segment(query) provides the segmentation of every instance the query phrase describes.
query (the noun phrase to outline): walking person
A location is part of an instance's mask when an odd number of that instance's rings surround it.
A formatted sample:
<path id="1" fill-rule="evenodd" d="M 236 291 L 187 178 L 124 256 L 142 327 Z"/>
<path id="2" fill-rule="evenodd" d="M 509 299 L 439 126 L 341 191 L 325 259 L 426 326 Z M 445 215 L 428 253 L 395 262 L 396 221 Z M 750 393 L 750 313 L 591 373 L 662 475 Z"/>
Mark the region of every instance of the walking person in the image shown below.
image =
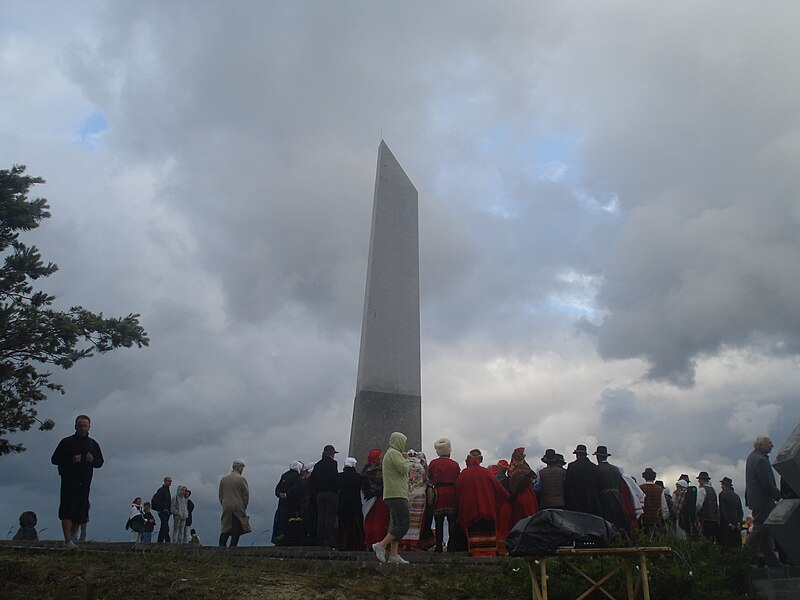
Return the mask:
<path id="1" fill-rule="evenodd" d="M 99 444 L 88 435 L 91 427 L 90 417 L 80 414 L 75 421 L 75 434 L 64 438 L 60 441 L 51 458 L 52 464 L 57 466 L 61 480 L 59 512 L 66 548 L 75 548 L 76 544 L 72 539 L 73 534 L 80 525 L 88 522 L 90 487 L 94 470 L 103 466 L 104 460 Z"/>
<path id="2" fill-rule="evenodd" d="M 390 436 L 389 447 L 384 455 L 382 464 L 383 470 L 383 498 L 389 508 L 390 516 L 389 527 L 384 539 L 372 545 L 372 549 L 380 562 L 388 562 L 398 564 L 409 563 L 398 554 L 399 545 L 408 530 L 410 522 L 408 498 L 409 490 L 409 483 L 408 478 L 409 464 L 405 451 L 407 436 L 399 432 L 393 432 Z M 385 556 L 387 547 L 389 548 L 389 557 Z"/>
<path id="3" fill-rule="evenodd" d="M 249 520 L 246 511 L 249 501 L 249 488 L 247 480 L 242 475 L 245 464 L 239 460 L 235 460 L 232 465 L 232 471 L 221 479 L 219 486 L 219 500 L 222 508 L 221 523 L 221 531 L 219 539 L 219 547 L 225 547 L 230 537 L 230 547 L 237 547 L 240 536 L 250 532 Z"/>

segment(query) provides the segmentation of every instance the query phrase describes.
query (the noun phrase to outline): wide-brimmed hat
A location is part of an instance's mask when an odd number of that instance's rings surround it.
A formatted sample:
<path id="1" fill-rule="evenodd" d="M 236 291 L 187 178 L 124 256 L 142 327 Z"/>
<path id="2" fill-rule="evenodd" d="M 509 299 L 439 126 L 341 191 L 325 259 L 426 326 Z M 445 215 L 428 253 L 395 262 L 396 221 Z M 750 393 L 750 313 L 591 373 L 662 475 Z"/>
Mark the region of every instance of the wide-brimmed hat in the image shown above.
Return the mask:
<path id="1" fill-rule="evenodd" d="M 651 467 L 647 467 L 642 474 L 642 477 L 646 480 L 653 480 L 656 478 L 657 474 Z"/>
<path id="2" fill-rule="evenodd" d="M 557 459 L 557 455 L 554 449 L 550 448 L 552 449 L 547 449 L 541 460 L 543 463 L 548 464 L 555 462 Z"/>
<path id="3" fill-rule="evenodd" d="M 690 479 L 688 475 L 689 474 L 681 474 L 679 478 L 679 480 L 682 480 L 686 482 L 687 484 L 690 483 Z"/>
<path id="4" fill-rule="evenodd" d="M 706 471 L 702 471 L 697 475 L 697 480 L 709 480 L 711 479 L 709 475 Z"/>
<path id="5" fill-rule="evenodd" d="M 732 486 L 733 483 L 731 478 L 727 477 L 723 477 L 723 478 L 724 479 L 720 480 L 720 483 L 733 487 Z"/>
<path id="6" fill-rule="evenodd" d="M 562 465 L 566 464 L 566 462 L 563 455 L 561 454 L 556 454 L 556 458 L 555 463 L 557 465 Z"/>
<path id="7" fill-rule="evenodd" d="M 606 446 L 598 446 L 596 450 L 593 454 L 593 455 L 598 456 L 611 456 L 611 455 L 608 451 Z"/>
<path id="8" fill-rule="evenodd" d="M 588 454 L 588 452 L 587 447 L 583 444 L 579 444 L 573 452 L 573 454 Z"/>

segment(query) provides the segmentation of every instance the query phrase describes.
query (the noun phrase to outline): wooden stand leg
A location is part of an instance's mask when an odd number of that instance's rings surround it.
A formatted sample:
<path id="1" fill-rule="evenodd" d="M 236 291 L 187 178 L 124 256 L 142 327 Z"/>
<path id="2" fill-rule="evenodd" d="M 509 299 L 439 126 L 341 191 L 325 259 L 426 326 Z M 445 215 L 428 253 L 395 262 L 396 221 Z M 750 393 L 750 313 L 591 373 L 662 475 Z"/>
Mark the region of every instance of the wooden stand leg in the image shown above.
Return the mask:
<path id="1" fill-rule="evenodd" d="M 547 578 L 547 568 L 546 570 L 547 559 L 543 558 L 541 562 L 540 569 L 540 574 L 542 594 L 542 600 L 548 600 L 548 592 L 547 587 L 548 583 Z"/>
<path id="2" fill-rule="evenodd" d="M 633 578 L 632 565 L 625 559 L 626 584 L 627 588 L 627 596 L 628 600 L 635 600 L 635 595 L 633 583 Z"/>
<path id="3" fill-rule="evenodd" d="M 643 591 L 643 596 L 644 600 L 650 600 L 649 579 L 648 566 L 647 562 L 647 558 L 645 554 L 640 555 L 641 576 Z"/>
<path id="4" fill-rule="evenodd" d="M 532 600 L 547 600 L 546 560 L 542 560 L 540 565 L 541 581 L 541 585 L 538 580 L 536 566 L 535 567 L 536 559 L 532 558 L 528 558 L 528 566 L 531 579 L 532 595 Z"/>

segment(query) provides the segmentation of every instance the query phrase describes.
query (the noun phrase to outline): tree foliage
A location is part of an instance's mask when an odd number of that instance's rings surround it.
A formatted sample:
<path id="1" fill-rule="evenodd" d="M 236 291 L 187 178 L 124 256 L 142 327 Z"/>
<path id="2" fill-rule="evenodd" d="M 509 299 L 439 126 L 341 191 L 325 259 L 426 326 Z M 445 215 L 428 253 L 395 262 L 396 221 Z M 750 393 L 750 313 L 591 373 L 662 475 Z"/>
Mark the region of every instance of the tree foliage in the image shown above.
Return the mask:
<path id="1" fill-rule="evenodd" d="M 38 421 L 41 430 L 52 429 L 53 420 L 39 421 L 36 405 L 47 397 L 47 391 L 64 392 L 63 386 L 51 381 L 50 364 L 69 370 L 80 359 L 121 347 L 147 346 L 149 341 L 136 313 L 122 318 L 105 318 L 102 313 L 95 314 L 78 305 L 62 312 L 51 308 L 55 298 L 42 291 L 34 291 L 33 281 L 52 275 L 59 268 L 53 262 L 44 262 L 38 248 L 20 241 L 20 234 L 37 228 L 42 220 L 51 217 L 45 198 L 28 199 L 32 185 L 44 183 L 44 179 L 25 175 L 25 165 L 15 165 L 9 170 L 0 170 L 0 257 L 4 258 L 0 272 L 0 455 L 25 451 L 23 444 L 11 444 L 5 436 L 16 431 L 27 431 Z"/>

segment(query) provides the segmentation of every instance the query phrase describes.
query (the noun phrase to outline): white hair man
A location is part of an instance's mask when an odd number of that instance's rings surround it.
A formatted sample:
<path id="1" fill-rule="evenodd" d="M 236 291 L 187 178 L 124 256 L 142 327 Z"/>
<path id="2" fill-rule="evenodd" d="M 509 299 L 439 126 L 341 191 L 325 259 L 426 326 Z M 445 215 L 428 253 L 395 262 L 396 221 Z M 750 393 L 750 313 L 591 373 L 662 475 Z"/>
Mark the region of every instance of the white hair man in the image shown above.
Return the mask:
<path id="1" fill-rule="evenodd" d="M 755 550 L 763 553 L 765 564 L 770 567 L 779 566 L 780 562 L 774 552 L 772 538 L 764 523 L 781 495 L 776 485 L 773 471 L 768 456 L 773 448 L 772 440 L 767 436 L 759 436 L 754 443 L 754 449 L 747 458 L 746 465 L 746 479 L 745 500 L 748 507 L 752 509 L 754 524 L 753 533 L 747 538 L 747 545 Z"/>
<path id="2" fill-rule="evenodd" d="M 237 546 L 240 535 L 250 532 L 249 521 L 246 511 L 249 501 L 249 489 L 248 482 L 242 475 L 245 464 L 240 460 L 235 460 L 232 465 L 232 471 L 221 479 L 219 487 L 219 500 L 222 507 L 221 526 L 221 532 L 218 546 L 225 547 L 230 537 L 230 546 Z"/>

